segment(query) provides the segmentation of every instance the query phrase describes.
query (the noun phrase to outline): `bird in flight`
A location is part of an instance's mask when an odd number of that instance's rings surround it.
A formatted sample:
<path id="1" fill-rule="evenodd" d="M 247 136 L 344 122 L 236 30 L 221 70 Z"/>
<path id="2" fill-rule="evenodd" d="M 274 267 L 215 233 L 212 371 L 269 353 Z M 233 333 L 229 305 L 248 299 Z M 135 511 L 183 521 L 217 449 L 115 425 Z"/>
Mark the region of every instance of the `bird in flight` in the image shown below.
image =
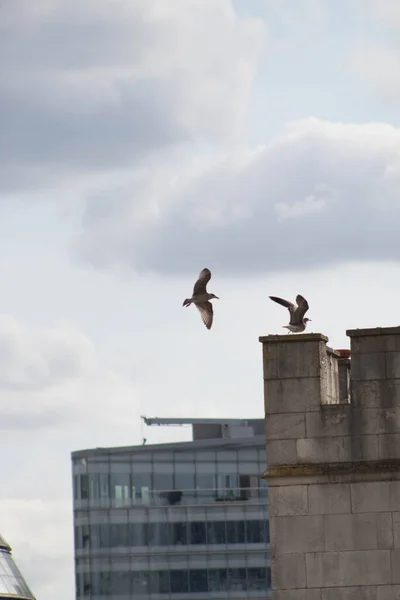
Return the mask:
<path id="1" fill-rule="evenodd" d="M 184 300 L 183 305 L 187 307 L 194 303 L 200 313 L 202 320 L 206 327 L 210 330 L 213 322 L 213 306 L 209 300 L 216 298 L 219 299 L 216 295 L 207 292 L 207 285 L 211 278 L 211 271 L 206 268 L 201 271 L 198 279 L 194 285 L 192 297 Z"/>
<path id="2" fill-rule="evenodd" d="M 289 325 L 283 326 L 293 333 L 299 333 L 304 331 L 306 327 L 308 321 L 312 320 L 304 317 L 305 313 L 308 311 L 309 307 L 307 300 L 301 295 L 297 295 L 296 300 L 297 306 L 290 302 L 286 300 L 274 296 L 270 296 L 270 299 L 287 308 L 288 308 L 290 315 L 290 320 Z"/>

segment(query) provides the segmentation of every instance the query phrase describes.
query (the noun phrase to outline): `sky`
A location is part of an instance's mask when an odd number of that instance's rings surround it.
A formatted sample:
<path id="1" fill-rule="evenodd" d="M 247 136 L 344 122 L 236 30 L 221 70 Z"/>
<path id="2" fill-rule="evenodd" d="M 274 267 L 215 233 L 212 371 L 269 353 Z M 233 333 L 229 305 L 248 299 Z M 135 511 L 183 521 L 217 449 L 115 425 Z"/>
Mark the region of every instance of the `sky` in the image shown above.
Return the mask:
<path id="1" fill-rule="evenodd" d="M 155 0 L 16 0 L 0 3 L 0 440 L 0 531 L 12 546 L 15 559 L 36 596 L 42 600 L 74 599 L 71 451 L 99 446 L 131 445 L 190 439 L 191 429 L 146 427 L 140 417 L 262 417 L 263 405 L 260 335 L 282 333 L 288 314 L 267 298 L 272 294 L 293 300 L 299 292 L 309 300 L 310 331 L 326 334 L 333 348 L 349 347 L 345 329 L 399 325 L 400 275 L 400 3 L 396 0 Z M 213 328 L 208 332 L 195 308 L 181 309 L 203 267 L 213 271 L 208 290 L 216 294 Z"/>

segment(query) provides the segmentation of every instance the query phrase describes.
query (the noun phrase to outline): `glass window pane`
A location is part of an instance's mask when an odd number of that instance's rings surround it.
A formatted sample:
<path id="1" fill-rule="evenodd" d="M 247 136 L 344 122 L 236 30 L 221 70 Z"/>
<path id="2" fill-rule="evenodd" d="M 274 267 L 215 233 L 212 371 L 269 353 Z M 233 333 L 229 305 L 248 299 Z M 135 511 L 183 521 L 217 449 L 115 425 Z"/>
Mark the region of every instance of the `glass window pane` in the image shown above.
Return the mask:
<path id="1" fill-rule="evenodd" d="M 226 533 L 225 522 L 221 521 L 217 521 L 215 522 L 209 522 L 207 525 L 207 544 L 226 544 Z"/>
<path id="2" fill-rule="evenodd" d="M 141 546 L 148 546 L 148 525 L 144 523 L 129 523 L 130 541 L 129 545 L 134 547 Z"/>
<path id="3" fill-rule="evenodd" d="M 245 543 L 245 529 L 243 521 L 228 521 L 226 525 L 227 525 L 227 543 L 230 544 L 241 543 Z"/>
<path id="4" fill-rule="evenodd" d="M 173 545 L 187 545 L 187 527 L 186 523 L 170 523 L 170 543 Z"/>
<path id="5" fill-rule="evenodd" d="M 158 490 L 173 490 L 173 473 L 153 473 L 153 489 Z"/>
<path id="6" fill-rule="evenodd" d="M 111 547 L 115 548 L 120 547 L 128 547 L 128 529 L 127 525 L 123 524 L 110 524 L 110 543 Z"/>
<path id="7" fill-rule="evenodd" d="M 89 486 L 88 475 L 84 474 L 86 475 L 80 475 L 80 483 L 81 499 L 88 499 L 89 497 Z"/>
<path id="8" fill-rule="evenodd" d="M 193 593 L 208 592 L 208 587 L 207 570 L 203 569 L 199 569 L 195 570 L 190 570 L 190 592 Z"/>
<path id="9" fill-rule="evenodd" d="M 263 590 L 267 589 L 267 568 L 247 568 L 248 590 Z"/>
<path id="10" fill-rule="evenodd" d="M 213 592 L 223 591 L 227 591 L 227 569 L 208 569 L 208 579 L 209 591 L 215 591 Z"/>
<path id="11" fill-rule="evenodd" d="M 265 542 L 265 529 L 264 522 L 257 520 L 251 521 L 246 521 L 245 525 L 246 531 L 246 543 L 261 543 Z"/>
<path id="12" fill-rule="evenodd" d="M 149 579 L 147 573 L 136 572 L 132 572 L 131 583 L 132 581 L 132 592 L 133 596 L 137 595 L 139 596 L 148 594 L 149 590 Z"/>
<path id="13" fill-rule="evenodd" d="M 111 586 L 113 591 L 113 595 L 130 595 L 130 573 L 121 571 L 122 572 L 111 572 Z"/>
<path id="14" fill-rule="evenodd" d="M 191 522 L 190 525 L 190 544 L 206 544 L 206 524 L 203 522 Z"/>
<path id="15" fill-rule="evenodd" d="M 100 548 L 106 548 L 110 547 L 110 527 L 108 523 L 104 523 L 99 525 L 99 544 Z"/>
<path id="16" fill-rule="evenodd" d="M 164 546 L 170 544 L 169 533 L 169 523 L 152 523 L 148 525 L 149 535 L 149 546 Z"/>
<path id="17" fill-rule="evenodd" d="M 174 489 L 179 490 L 193 490 L 195 487 L 195 480 L 194 473 L 192 472 L 190 473 L 175 473 L 175 478 Z"/>
<path id="18" fill-rule="evenodd" d="M 228 570 L 228 586 L 231 591 L 242 591 L 247 589 L 246 576 L 246 568 L 232 568 Z"/>
<path id="19" fill-rule="evenodd" d="M 171 593 L 185 593 L 189 592 L 189 582 L 188 571 L 180 570 L 171 570 L 170 573 L 170 579 Z"/>

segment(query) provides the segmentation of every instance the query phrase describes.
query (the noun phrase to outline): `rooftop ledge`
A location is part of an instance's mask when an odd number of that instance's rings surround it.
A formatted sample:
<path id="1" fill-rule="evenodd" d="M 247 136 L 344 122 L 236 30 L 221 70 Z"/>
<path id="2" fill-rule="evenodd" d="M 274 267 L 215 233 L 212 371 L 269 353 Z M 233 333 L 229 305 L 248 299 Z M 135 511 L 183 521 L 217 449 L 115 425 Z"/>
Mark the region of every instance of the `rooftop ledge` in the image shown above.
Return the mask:
<path id="1" fill-rule="evenodd" d="M 328 342 L 330 338 L 320 333 L 311 333 L 307 334 L 301 333 L 303 334 L 292 334 L 274 335 L 260 336 L 258 341 L 262 343 L 267 342 L 277 342 L 275 343 L 284 342 L 294 342 L 305 341 L 303 342 L 312 341 L 319 341 Z M 400 334 L 400 328 L 398 328 L 399 332 Z"/>
<path id="2" fill-rule="evenodd" d="M 354 329 L 346 330 L 346 335 L 350 337 L 364 336 L 369 336 L 392 335 L 400 335 L 400 326 L 395 327 L 382 327 L 362 329 Z"/>

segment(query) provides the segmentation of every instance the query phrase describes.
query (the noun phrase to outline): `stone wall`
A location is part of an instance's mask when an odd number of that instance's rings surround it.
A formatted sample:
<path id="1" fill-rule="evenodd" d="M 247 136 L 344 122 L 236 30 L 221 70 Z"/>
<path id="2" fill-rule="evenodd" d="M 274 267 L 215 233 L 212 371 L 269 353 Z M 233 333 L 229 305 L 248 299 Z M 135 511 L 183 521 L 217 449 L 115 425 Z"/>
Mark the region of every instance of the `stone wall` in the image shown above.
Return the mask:
<path id="1" fill-rule="evenodd" d="M 326 346 L 328 339 L 320 334 L 306 334 L 262 337 L 267 450 L 267 468 L 265 475 L 269 488 L 269 503 L 273 600 L 400 600 L 400 328 L 392 328 L 348 331 L 351 341 L 351 359 L 344 358 Z"/>

